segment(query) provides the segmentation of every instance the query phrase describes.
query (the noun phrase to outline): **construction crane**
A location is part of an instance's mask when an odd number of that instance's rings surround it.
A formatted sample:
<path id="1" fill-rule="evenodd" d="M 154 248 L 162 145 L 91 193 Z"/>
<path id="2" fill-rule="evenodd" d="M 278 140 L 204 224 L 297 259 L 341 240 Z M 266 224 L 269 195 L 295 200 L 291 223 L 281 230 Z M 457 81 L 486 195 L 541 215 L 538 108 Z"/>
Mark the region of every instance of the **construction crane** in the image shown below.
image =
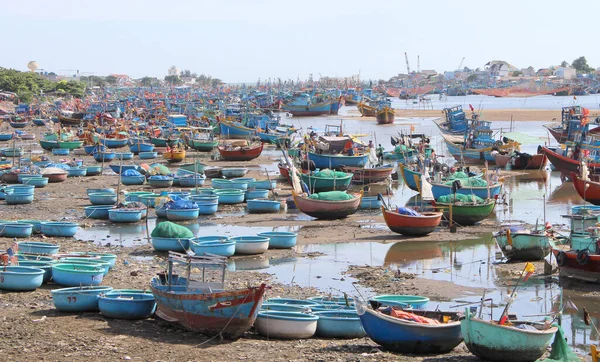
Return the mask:
<path id="1" fill-rule="evenodd" d="M 455 69 L 460 70 L 461 70 L 465 59 L 465 57 L 463 57 L 460 62 L 457 68 Z"/>
<path id="2" fill-rule="evenodd" d="M 410 74 L 410 69 L 408 57 L 406 51 L 405 53 L 405 59 L 406 63 L 407 73 Z"/>
<path id="3" fill-rule="evenodd" d="M 420 57 L 418 54 L 417 59 L 417 73 L 420 73 Z"/>

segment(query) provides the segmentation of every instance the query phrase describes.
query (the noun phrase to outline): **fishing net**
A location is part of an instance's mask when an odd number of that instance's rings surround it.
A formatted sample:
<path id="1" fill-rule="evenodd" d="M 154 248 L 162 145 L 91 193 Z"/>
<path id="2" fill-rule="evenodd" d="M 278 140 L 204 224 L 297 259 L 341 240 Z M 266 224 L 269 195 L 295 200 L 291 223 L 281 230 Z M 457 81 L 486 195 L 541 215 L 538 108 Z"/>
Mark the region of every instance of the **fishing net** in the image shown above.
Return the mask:
<path id="1" fill-rule="evenodd" d="M 326 191 L 328 192 L 323 192 L 312 194 L 308 197 L 313 200 L 330 201 L 340 201 L 349 200 L 353 198 L 353 196 L 346 193 L 347 192 L 341 191 Z"/>
<path id="2" fill-rule="evenodd" d="M 442 203 L 447 203 L 462 202 L 466 203 L 475 202 L 476 204 L 480 204 L 485 203 L 483 199 L 475 195 L 453 194 L 449 195 L 440 196 L 436 201 Z"/>
<path id="3" fill-rule="evenodd" d="M 565 338 L 564 332 L 561 326 L 554 324 L 558 329 L 551 347 L 551 352 L 549 358 L 541 360 L 539 362 L 571 362 L 580 361 L 580 359 L 570 348 Z"/>
<path id="4" fill-rule="evenodd" d="M 338 178 L 342 178 L 348 176 L 346 173 L 338 171 L 334 171 L 329 169 L 324 169 L 314 174 L 315 177 L 326 178 L 331 178 L 329 179 Z"/>
<path id="5" fill-rule="evenodd" d="M 460 171 L 456 172 L 452 175 L 453 180 L 454 179 L 465 179 L 470 177 L 467 174 L 467 173 Z"/>
<path id="6" fill-rule="evenodd" d="M 152 175 L 168 175 L 172 172 L 167 167 L 161 164 L 155 164 L 151 165 L 149 170 L 148 171 L 149 174 Z"/>
<path id="7" fill-rule="evenodd" d="M 193 232 L 184 226 L 179 225 L 168 221 L 165 221 L 158 224 L 154 229 L 151 234 L 152 237 L 180 238 L 193 238 L 194 236 Z"/>
<path id="8" fill-rule="evenodd" d="M 133 169 L 128 169 L 130 170 L 124 170 L 126 171 L 122 172 L 122 176 L 141 176 L 141 173 Z"/>
<path id="9" fill-rule="evenodd" d="M 198 206 L 195 202 L 187 200 L 181 199 L 175 201 L 167 203 L 164 207 L 171 209 L 194 209 L 198 208 Z"/>
<path id="10" fill-rule="evenodd" d="M 483 187 L 487 186 L 487 182 L 484 180 L 478 177 L 470 177 L 468 178 L 457 178 L 451 179 L 445 182 L 445 185 L 451 186 L 455 179 L 458 179 L 461 184 L 462 187 Z"/>

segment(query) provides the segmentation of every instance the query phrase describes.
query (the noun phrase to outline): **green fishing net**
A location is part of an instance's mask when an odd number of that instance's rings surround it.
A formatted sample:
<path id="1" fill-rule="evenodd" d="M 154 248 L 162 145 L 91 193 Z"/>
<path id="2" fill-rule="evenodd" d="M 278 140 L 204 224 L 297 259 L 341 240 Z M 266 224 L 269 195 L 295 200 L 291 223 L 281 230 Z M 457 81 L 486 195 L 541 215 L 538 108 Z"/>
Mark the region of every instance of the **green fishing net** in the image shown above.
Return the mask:
<path id="1" fill-rule="evenodd" d="M 551 347 L 551 352 L 549 358 L 541 360 L 539 362 L 573 362 L 581 360 L 570 348 L 565 339 L 564 331 L 561 326 L 554 324 L 558 329 Z"/>
<path id="2" fill-rule="evenodd" d="M 475 195 L 471 195 L 457 194 L 456 195 L 450 194 L 452 195 L 447 195 L 441 196 L 435 201 L 442 203 L 454 203 L 455 201 L 468 203 L 466 202 L 474 202 L 478 204 L 480 204 L 485 203 L 483 199 Z"/>
<path id="3" fill-rule="evenodd" d="M 335 171 L 328 169 L 324 169 L 314 174 L 315 177 L 326 178 L 332 178 L 330 179 L 337 178 L 342 178 L 348 176 L 348 174 L 339 171 Z"/>
<path id="4" fill-rule="evenodd" d="M 343 191 L 326 191 L 328 192 L 323 192 L 311 194 L 309 198 L 314 200 L 329 201 L 340 201 L 352 199 L 353 197 L 354 196 L 350 195 Z"/>
<path id="5" fill-rule="evenodd" d="M 158 224 L 154 229 L 151 234 L 152 237 L 178 238 L 193 238 L 194 236 L 193 232 L 184 226 L 183 226 L 167 221 Z"/>

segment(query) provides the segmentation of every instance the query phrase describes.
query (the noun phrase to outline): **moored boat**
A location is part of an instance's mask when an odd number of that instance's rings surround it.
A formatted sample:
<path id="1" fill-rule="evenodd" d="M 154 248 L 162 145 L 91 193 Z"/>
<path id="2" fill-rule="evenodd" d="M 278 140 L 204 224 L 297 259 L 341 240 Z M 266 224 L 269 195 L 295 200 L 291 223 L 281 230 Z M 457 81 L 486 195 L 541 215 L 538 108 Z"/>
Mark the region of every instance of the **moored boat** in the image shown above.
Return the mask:
<path id="1" fill-rule="evenodd" d="M 395 113 L 393 108 L 386 106 L 382 108 L 377 110 L 375 117 L 378 124 L 390 124 L 394 123 L 395 117 Z"/>
<path id="2" fill-rule="evenodd" d="M 229 161 L 246 161 L 254 159 L 260 156 L 264 147 L 262 142 L 259 144 L 252 145 L 245 147 L 236 147 L 230 148 L 223 146 L 218 146 L 219 153 L 224 160 Z"/>
<path id="3" fill-rule="evenodd" d="M 362 194 L 348 194 L 352 197 L 350 199 L 339 201 L 332 201 L 313 199 L 307 196 L 293 192 L 293 199 L 296 206 L 300 211 L 315 218 L 328 220 L 344 218 L 355 213 L 361 205 Z"/>
<path id="4" fill-rule="evenodd" d="M 382 210 L 385 223 L 391 231 L 407 236 L 424 236 L 434 231 L 439 226 L 443 214 L 440 212 L 429 212 L 421 213 L 417 216 L 404 214 L 386 209 L 382 206 Z"/>
<path id="5" fill-rule="evenodd" d="M 394 167 L 390 165 L 380 167 L 368 168 L 353 167 L 343 166 L 342 171 L 354 174 L 352 178 L 352 183 L 359 184 L 364 184 L 375 183 L 384 181 L 389 178 L 393 171 Z"/>
<path id="6" fill-rule="evenodd" d="M 483 203 L 465 202 L 444 203 L 436 201 L 435 204 L 436 209 L 443 210 L 445 217 L 460 225 L 465 226 L 473 225 L 478 222 L 482 221 L 490 215 L 495 207 L 496 201 L 495 199 L 486 199 Z"/>

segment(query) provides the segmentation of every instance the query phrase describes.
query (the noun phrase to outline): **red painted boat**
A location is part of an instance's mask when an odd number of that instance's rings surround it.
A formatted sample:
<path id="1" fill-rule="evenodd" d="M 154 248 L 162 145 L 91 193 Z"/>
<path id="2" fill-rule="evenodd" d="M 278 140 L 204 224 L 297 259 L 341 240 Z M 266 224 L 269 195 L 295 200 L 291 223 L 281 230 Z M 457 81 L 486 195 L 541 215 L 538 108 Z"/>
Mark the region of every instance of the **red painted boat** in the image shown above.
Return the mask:
<path id="1" fill-rule="evenodd" d="M 579 195 L 583 200 L 591 203 L 595 205 L 600 205 L 600 182 L 593 181 L 589 180 L 583 180 L 577 173 L 573 172 L 570 175 L 573 182 L 573 185 Z"/>
<path id="2" fill-rule="evenodd" d="M 348 200 L 340 201 L 328 201 L 312 199 L 304 195 L 300 195 L 293 192 L 292 193 L 295 205 L 300 211 L 310 216 L 320 219 L 331 220 L 344 218 L 355 213 L 359 209 L 362 198 L 362 193 L 358 194 L 352 194 L 353 198 Z"/>
<path id="3" fill-rule="evenodd" d="M 545 154 L 550 162 L 554 165 L 555 169 L 566 175 L 569 175 L 573 172 L 578 172 L 580 161 L 569 158 L 561 155 L 546 147 L 541 147 L 539 152 Z M 587 168 L 600 168 L 600 163 L 589 163 Z"/>
<path id="4" fill-rule="evenodd" d="M 600 255 L 596 254 L 592 254 L 585 250 L 580 251 L 572 250 L 565 251 L 560 249 L 553 248 L 552 252 L 556 258 L 557 263 L 559 266 L 559 272 L 560 276 L 594 283 L 600 283 Z"/>
<path id="5" fill-rule="evenodd" d="M 407 236 L 424 236 L 434 231 L 440 224 L 443 213 L 441 212 L 425 212 L 421 214 L 422 216 L 403 215 L 393 211 L 387 210 L 382 205 L 382 211 L 386 224 L 391 231 Z"/>
<path id="6" fill-rule="evenodd" d="M 548 160 L 547 156 L 544 154 L 537 154 L 533 155 L 523 154 L 520 156 L 503 155 L 498 153 L 494 155 L 495 162 L 498 167 L 503 168 L 510 162 L 511 164 L 511 168 L 515 170 L 538 170 L 544 168 Z"/>
<path id="7" fill-rule="evenodd" d="M 279 162 L 278 166 L 280 174 L 281 177 L 287 179 L 285 180 L 290 180 L 290 176 L 288 166 L 280 163 Z"/>
<path id="8" fill-rule="evenodd" d="M 218 150 L 222 158 L 227 161 L 246 161 L 254 159 L 260 156 L 262 152 L 263 148 L 263 143 L 259 143 L 261 144 L 252 145 L 245 147 L 236 147 L 229 149 L 223 146 L 218 146 Z"/>
<path id="9" fill-rule="evenodd" d="M 394 109 L 393 109 L 389 107 L 383 107 L 383 108 L 377 111 L 375 117 L 376 115 L 376 120 L 378 124 L 393 124 L 395 119 L 395 114 Z"/>
<path id="10" fill-rule="evenodd" d="M 65 181 L 67 179 L 68 173 L 64 172 L 66 173 L 57 173 L 43 174 L 43 176 L 48 178 L 48 182 L 51 183 L 56 183 Z"/>
<path id="11" fill-rule="evenodd" d="M 364 168 L 342 166 L 342 171 L 354 174 L 352 179 L 352 183 L 364 184 L 381 182 L 385 180 L 390 176 L 393 171 L 393 167 Z"/>

